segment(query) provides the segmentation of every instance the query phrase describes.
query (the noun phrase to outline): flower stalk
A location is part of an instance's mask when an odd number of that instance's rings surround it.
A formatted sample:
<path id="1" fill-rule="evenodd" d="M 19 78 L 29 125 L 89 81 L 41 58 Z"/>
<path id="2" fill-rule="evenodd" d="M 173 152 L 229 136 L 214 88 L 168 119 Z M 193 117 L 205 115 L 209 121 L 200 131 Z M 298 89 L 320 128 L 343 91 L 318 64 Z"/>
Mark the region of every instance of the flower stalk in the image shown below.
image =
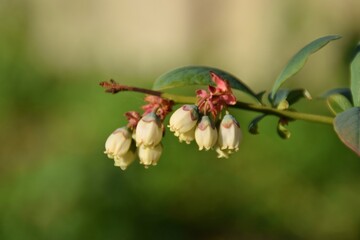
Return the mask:
<path id="1" fill-rule="evenodd" d="M 228 107 L 250 111 L 263 113 L 268 115 L 272 115 L 293 120 L 301 120 L 319 123 L 332 125 L 334 118 L 327 116 L 313 114 L 298 112 L 287 110 L 283 110 L 270 107 L 263 105 L 249 103 L 238 101 L 233 105 Z M 106 89 L 106 92 L 115 94 L 122 91 L 130 91 L 157 96 L 163 98 L 173 101 L 176 104 L 191 104 L 196 103 L 197 99 L 194 97 L 166 93 L 158 91 L 147 89 L 141 88 L 122 85 L 117 83 L 113 79 L 108 82 L 101 82 L 99 85 Z"/>

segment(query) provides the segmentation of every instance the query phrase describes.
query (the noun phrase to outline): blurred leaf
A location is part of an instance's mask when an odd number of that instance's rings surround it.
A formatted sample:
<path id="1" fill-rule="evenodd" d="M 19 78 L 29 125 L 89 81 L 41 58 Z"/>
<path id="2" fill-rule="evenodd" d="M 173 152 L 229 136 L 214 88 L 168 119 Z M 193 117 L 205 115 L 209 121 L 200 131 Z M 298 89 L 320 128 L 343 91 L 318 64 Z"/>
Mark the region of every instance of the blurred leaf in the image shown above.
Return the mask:
<path id="1" fill-rule="evenodd" d="M 161 90 L 191 85 L 214 85 L 210 75 L 210 71 L 215 73 L 224 79 L 228 81 L 231 87 L 246 93 L 253 97 L 259 102 L 261 102 L 261 97 L 263 94 L 263 92 L 257 94 L 254 92 L 246 85 L 240 80 L 234 76 L 222 70 L 210 67 L 200 66 L 187 66 L 172 70 L 162 75 L 154 82 L 153 87 L 154 90 Z"/>
<path id="2" fill-rule="evenodd" d="M 359 43 L 356 49 L 356 54 L 353 60 L 352 61 L 350 69 L 351 69 L 351 91 L 353 99 L 354 106 L 359 107 L 360 105 L 360 43 Z"/>
<path id="3" fill-rule="evenodd" d="M 352 107 L 352 105 L 350 101 L 344 96 L 340 94 L 333 94 L 335 95 L 331 95 L 327 98 L 327 102 L 328 106 L 332 112 L 336 115 Z"/>
<path id="4" fill-rule="evenodd" d="M 289 92 L 289 90 L 287 89 L 281 89 L 274 95 L 274 99 L 271 99 L 271 93 L 269 96 L 269 101 L 272 103 L 273 107 L 277 107 L 280 103 L 282 101 L 286 99 Z"/>
<path id="5" fill-rule="evenodd" d="M 329 96 L 339 94 L 347 98 L 351 104 L 353 101 L 352 102 L 351 90 L 348 88 L 335 88 L 337 89 L 332 89 L 324 93 L 321 97 L 322 98 L 327 99 Z"/>
<path id="6" fill-rule="evenodd" d="M 278 107 L 280 103 L 286 100 L 289 106 L 295 103 L 301 99 L 301 98 L 305 98 L 311 100 L 312 98 L 309 92 L 305 89 L 291 89 L 293 90 L 285 89 L 280 89 L 275 95 L 274 101 L 273 102 L 273 106 Z"/>
<path id="7" fill-rule="evenodd" d="M 258 124 L 266 115 L 267 117 L 267 114 L 263 114 L 253 119 L 250 123 L 248 127 L 248 131 L 252 134 L 259 134 L 258 129 Z"/>
<path id="8" fill-rule="evenodd" d="M 333 40 L 337 40 L 337 39 L 341 38 L 341 36 L 335 35 L 329 35 L 331 36 L 326 36 L 315 40 L 308 44 L 292 57 L 292 58 L 287 64 L 278 77 L 275 82 L 271 92 L 270 99 L 274 99 L 276 93 L 282 84 L 288 79 L 299 71 L 304 65 L 311 54 L 314 53 L 323 47 L 328 43 Z"/>
<path id="9" fill-rule="evenodd" d="M 351 149 L 360 156 L 360 108 L 358 107 L 353 107 L 337 115 L 334 120 L 334 128 L 337 134 L 340 139 L 345 145 Z"/>
<path id="10" fill-rule="evenodd" d="M 302 98 L 306 98 L 307 100 L 311 100 L 312 98 L 310 92 L 305 89 L 294 89 L 290 91 L 287 97 L 287 101 L 289 102 L 289 105 L 291 105 L 295 103 L 301 99 Z"/>
<path id="11" fill-rule="evenodd" d="M 277 132 L 280 137 L 284 139 L 289 139 L 291 135 L 291 132 L 286 128 L 285 127 L 287 124 L 287 120 L 285 119 L 280 119 L 277 126 Z"/>
<path id="12" fill-rule="evenodd" d="M 262 99 L 264 95 L 266 92 L 266 90 L 262 91 L 256 94 L 256 99 L 261 103 L 262 103 Z"/>

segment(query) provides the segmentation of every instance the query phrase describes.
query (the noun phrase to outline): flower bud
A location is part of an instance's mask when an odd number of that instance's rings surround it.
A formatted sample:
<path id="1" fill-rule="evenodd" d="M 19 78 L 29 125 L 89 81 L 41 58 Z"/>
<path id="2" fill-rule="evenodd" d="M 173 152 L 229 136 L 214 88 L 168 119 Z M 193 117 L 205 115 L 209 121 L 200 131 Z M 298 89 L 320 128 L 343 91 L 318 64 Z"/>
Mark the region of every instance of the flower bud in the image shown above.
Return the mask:
<path id="1" fill-rule="evenodd" d="M 226 114 L 221 121 L 219 129 L 218 144 L 221 149 L 222 150 L 226 149 L 233 150 L 237 151 L 242 137 L 241 129 L 239 124 L 233 116 L 229 114 Z"/>
<path id="2" fill-rule="evenodd" d="M 199 147 L 199 150 L 205 149 L 208 150 L 214 146 L 217 141 L 218 134 L 216 129 L 214 125 L 208 116 L 203 116 L 195 131 L 195 139 Z"/>
<path id="3" fill-rule="evenodd" d="M 130 165 L 135 159 L 136 155 L 135 151 L 131 150 L 130 150 L 123 155 L 121 156 L 116 156 L 114 159 L 114 166 L 120 167 L 123 170 L 125 170 L 129 164 Z"/>
<path id="4" fill-rule="evenodd" d="M 169 125 L 170 131 L 174 132 L 175 136 L 179 136 L 182 132 L 183 133 L 187 132 L 194 128 L 199 118 L 198 109 L 196 105 L 183 105 L 183 106 L 175 111 L 172 115 L 169 121 Z"/>
<path id="5" fill-rule="evenodd" d="M 152 148 L 150 147 L 146 147 L 143 145 L 141 145 L 138 149 L 138 155 L 140 160 L 140 164 L 143 164 L 146 168 L 151 165 L 155 166 L 157 163 L 161 155 L 162 151 L 163 148 L 161 143 Z"/>
<path id="6" fill-rule="evenodd" d="M 106 141 L 105 145 L 105 149 L 106 149 L 104 153 L 107 154 L 108 157 L 112 159 L 117 156 L 121 156 L 125 154 L 129 150 L 131 143 L 132 138 L 131 136 L 132 134 L 127 127 L 123 127 L 117 129 L 110 135 Z"/>
<path id="7" fill-rule="evenodd" d="M 161 123 L 159 118 L 155 113 L 151 112 L 142 117 L 140 121 L 138 123 L 136 129 L 135 138 L 136 142 L 136 146 L 144 145 L 146 147 L 152 147 L 160 143 L 162 136 L 163 131 L 162 130 Z"/>

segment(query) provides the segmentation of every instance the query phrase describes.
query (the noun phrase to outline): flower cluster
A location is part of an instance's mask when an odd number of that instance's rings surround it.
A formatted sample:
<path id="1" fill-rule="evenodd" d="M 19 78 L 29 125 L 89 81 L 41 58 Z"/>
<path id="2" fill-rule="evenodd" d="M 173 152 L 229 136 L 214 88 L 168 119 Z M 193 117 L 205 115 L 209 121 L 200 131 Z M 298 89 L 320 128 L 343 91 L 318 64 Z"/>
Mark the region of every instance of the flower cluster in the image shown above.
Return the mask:
<path id="1" fill-rule="evenodd" d="M 192 104 L 184 105 L 175 111 L 170 118 L 168 127 L 180 141 L 189 144 L 194 140 L 197 143 L 199 150 L 204 150 L 215 149 L 219 158 L 226 158 L 233 152 L 238 150 L 239 145 L 242 136 L 239 124 L 233 116 L 226 110 L 229 105 L 234 105 L 236 100 L 227 81 L 222 79 L 214 73 L 210 72 L 213 81 L 216 86 L 209 86 L 208 91 L 199 89 L 196 93 L 198 99 L 196 104 Z M 114 165 L 119 167 L 124 170 L 138 157 L 140 161 L 146 168 L 157 164 L 163 150 L 163 146 L 161 142 L 165 131 L 163 123 L 165 118 L 172 110 L 173 102 L 158 96 L 149 95 L 144 98 L 147 104 L 142 107 L 144 111 L 143 115 L 134 111 L 127 112 L 125 115 L 128 120 L 127 126 L 115 130 L 108 138 L 105 144 L 105 153 L 109 158 L 114 159 Z M 224 112 L 224 117 L 220 117 Z"/>
<path id="2" fill-rule="evenodd" d="M 208 86 L 208 92 L 205 90 L 197 90 L 198 104 L 200 110 L 205 114 L 209 112 L 213 115 L 214 118 L 225 108 L 229 105 L 233 105 L 236 104 L 236 98 L 233 94 L 229 85 L 227 81 L 220 78 L 219 76 L 212 72 L 210 72 L 212 79 L 216 86 Z"/>
<path id="3" fill-rule="evenodd" d="M 140 160 L 140 164 L 143 164 L 147 168 L 152 165 L 153 166 L 157 165 L 157 163 L 161 155 L 163 148 L 161 142 L 164 131 L 163 123 L 162 122 L 167 114 L 171 112 L 171 108 L 173 104 L 171 101 L 155 96 L 146 96 L 145 101 L 149 103 L 143 107 L 144 113 L 142 116 L 137 112 L 131 111 L 125 114 L 128 120 L 128 126 L 120 128 L 114 131 L 108 138 L 105 144 L 105 153 L 109 158 L 114 159 L 114 165 L 119 167 L 124 170 L 134 161 L 137 155 Z"/>
<path id="4" fill-rule="evenodd" d="M 195 140 L 200 150 L 207 150 L 215 148 L 219 158 L 228 158 L 229 155 L 238 149 L 242 136 L 239 124 L 234 117 L 227 112 L 221 120 L 219 117 L 220 113 L 229 105 L 233 105 L 236 103 L 236 99 L 232 92 L 228 82 L 222 79 L 217 74 L 210 72 L 211 76 L 216 86 L 209 86 L 208 91 L 204 90 L 198 90 L 197 93 L 198 100 L 196 105 L 185 105 L 174 112 L 170 119 L 169 124 L 170 131 L 174 132 L 174 135 L 178 137 L 180 142 L 185 141 L 188 145 L 191 141 Z"/>

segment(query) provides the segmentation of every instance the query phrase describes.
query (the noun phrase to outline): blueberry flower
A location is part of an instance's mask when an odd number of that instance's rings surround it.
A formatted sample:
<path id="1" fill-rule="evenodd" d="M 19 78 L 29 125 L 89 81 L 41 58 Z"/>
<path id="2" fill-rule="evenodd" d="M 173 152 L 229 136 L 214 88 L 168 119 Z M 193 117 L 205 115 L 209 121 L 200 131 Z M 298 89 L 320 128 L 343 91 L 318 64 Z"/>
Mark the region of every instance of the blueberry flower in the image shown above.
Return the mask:
<path id="1" fill-rule="evenodd" d="M 199 147 L 199 151 L 203 149 L 208 150 L 214 146 L 217 141 L 218 135 L 217 131 L 214 125 L 208 116 L 204 115 L 206 116 L 203 116 L 195 131 L 195 140 Z"/>

